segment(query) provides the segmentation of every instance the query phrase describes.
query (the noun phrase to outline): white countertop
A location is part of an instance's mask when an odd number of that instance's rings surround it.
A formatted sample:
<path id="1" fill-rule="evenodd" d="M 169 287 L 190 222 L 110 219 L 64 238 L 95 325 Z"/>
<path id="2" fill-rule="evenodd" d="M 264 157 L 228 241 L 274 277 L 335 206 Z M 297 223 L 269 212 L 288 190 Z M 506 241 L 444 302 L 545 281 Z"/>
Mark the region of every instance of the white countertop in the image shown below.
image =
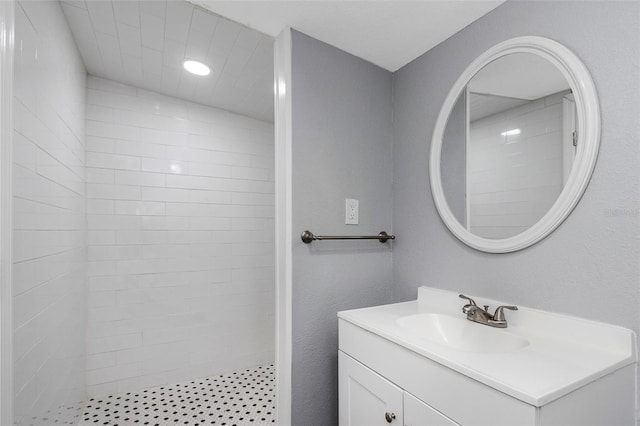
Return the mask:
<path id="1" fill-rule="evenodd" d="M 467 302 L 459 298 L 457 293 L 421 286 L 416 301 L 338 312 L 339 318 L 351 323 L 520 400 L 539 407 L 552 401 L 584 385 L 627 365 L 637 362 L 636 339 L 634 332 L 621 327 L 569 316 L 527 308 L 520 306 L 518 311 L 504 311 L 509 328 L 499 329 L 479 324 L 474 325 L 493 329 L 498 333 L 510 333 L 527 338 L 529 346 L 511 352 L 499 353 L 480 353 L 458 350 L 419 336 L 399 326 L 396 321 L 402 317 L 424 313 L 437 313 L 465 319 L 460 308 Z M 491 312 L 496 306 L 510 304 L 468 295 L 474 298 L 479 306 L 489 303 Z"/>

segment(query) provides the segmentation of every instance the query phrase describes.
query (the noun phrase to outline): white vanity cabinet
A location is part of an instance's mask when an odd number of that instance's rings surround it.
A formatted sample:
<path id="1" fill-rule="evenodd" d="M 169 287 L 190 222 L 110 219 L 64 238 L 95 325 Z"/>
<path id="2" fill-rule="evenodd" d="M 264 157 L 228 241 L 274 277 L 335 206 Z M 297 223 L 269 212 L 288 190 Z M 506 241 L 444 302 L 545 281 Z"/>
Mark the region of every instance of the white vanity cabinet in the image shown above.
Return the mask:
<path id="1" fill-rule="evenodd" d="M 341 426 L 375 426 L 380 425 L 431 426 L 460 426 L 412 395 L 406 392 L 381 376 L 344 353 L 339 351 L 339 420 Z"/>
<path id="2" fill-rule="evenodd" d="M 437 411 L 427 404 L 405 391 L 403 395 L 404 409 L 404 425 L 407 426 L 461 426 L 460 425 Z"/>
<path id="3" fill-rule="evenodd" d="M 456 331 L 457 324 L 443 320 L 444 314 L 455 319 L 459 314 L 457 294 L 421 287 L 417 301 L 339 312 L 339 426 L 407 425 L 413 426 L 636 426 L 636 393 L 637 362 L 635 334 L 627 329 L 572 317 L 521 308 L 508 319 L 513 322 L 509 330 L 486 329 L 493 333 L 510 333 L 509 341 L 501 334 L 493 337 L 495 342 L 513 342 L 516 337 L 526 340 L 525 346 L 504 346 L 493 352 L 484 344 L 488 335 L 464 350 L 456 346 L 433 342 L 432 334 L 421 328 L 407 328 L 408 319 L 427 318 L 421 327 L 448 326 L 450 331 Z M 465 339 L 471 341 L 484 331 L 485 325 L 474 325 Z M 448 312 L 441 307 L 455 306 Z M 463 319 L 462 327 L 470 323 Z"/>
<path id="4" fill-rule="evenodd" d="M 339 419 L 341 425 L 383 426 L 388 424 L 403 425 L 403 391 L 398 387 L 342 352 L 339 352 L 339 404 L 340 408 Z"/>

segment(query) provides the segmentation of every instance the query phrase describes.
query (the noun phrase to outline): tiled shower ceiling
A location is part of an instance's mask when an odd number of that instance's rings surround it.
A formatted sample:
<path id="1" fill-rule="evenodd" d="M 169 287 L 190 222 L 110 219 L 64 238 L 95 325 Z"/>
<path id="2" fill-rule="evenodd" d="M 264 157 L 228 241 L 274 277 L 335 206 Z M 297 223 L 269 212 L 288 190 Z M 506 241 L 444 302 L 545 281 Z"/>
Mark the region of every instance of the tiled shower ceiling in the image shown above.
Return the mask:
<path id="1" fill-rule="evenodd" d="M 89 74 L 234 112 L 269 122 L 273 122 L 273 42 L 272 38 L 182 0 L 113 0 L 62 0 L 61 4 L 86 67 Z M 213 68 L 213 72 L 207 77 L 194 76 L 183 69 L 184 59 L 194 59 L 205 63 Z"/>

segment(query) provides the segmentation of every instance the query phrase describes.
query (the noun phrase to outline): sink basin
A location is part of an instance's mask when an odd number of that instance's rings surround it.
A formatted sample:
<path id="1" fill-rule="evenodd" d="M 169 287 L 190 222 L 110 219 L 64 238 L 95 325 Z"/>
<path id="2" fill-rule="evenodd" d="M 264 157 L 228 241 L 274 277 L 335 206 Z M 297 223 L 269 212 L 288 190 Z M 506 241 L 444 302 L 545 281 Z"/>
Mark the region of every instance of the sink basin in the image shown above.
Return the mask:
<path id="1" fill-rule="evenodd" d="M 571 316 L 518 306 L 518 312 L 507 312 L 508 328 L 496 328 L 469 321 L 461 311 L 462 304 L 458 292 L 419 286 L 417 300 L 339 312 L 340 350 L 358 360 L 379 367 L 397 369 L 397 376 L 381 374 L 398 385 L 400 380 L 407 380 L 417 386 L 428 385 L 425 395 L 436 395 L 422 377 L 437 377 L 439 382 L 446 378 L 433 372 L 440 365 L 528 404 L 527 410 L 547 404 L 574 392 L 591 399 L 593 395 L 609 395 L 602 387 L 599 391 L 586 391 L 586 386 L 597 383 L 615 383 L 618 387 L 624 381 L 630 390 L 614 393 L 629 396 L 625 401 L 633 406 L 633 389 L 637 364 L 636 336 L 632 330 Z M 482 299 L 482 305 L 501 306 L 511 304 L 503 300 Z M 614 424 L 598 415 L 589 420 L 594 424 Z M 630 420 L 620 420 L 615 424 L 634 424 L 632 408 Z M 594 409 L 599 410 L 602 398 L 595 398 Z M 409 393 L 419 396 L 422 391 L 407 389 Z M 460 420 L 460 424 L 475 424 L 473 420 L 467 421 Z M 501 422 L 494 423 L 519 424 L 524 422 Z M 421 357 L 431 362 L 420 364 Z M 473 395 L 458 400 L 473 400 Z M 461 384 L 452 388 L 457 390 L 465 387 Z M 474 395 L 479 395 L 478 388 L 474 387 Z M 623 400 L 615 397 L 616 405 Z M 565 412 L 555 406 L 559 414 Z M 422 379 L 414 380 L 414 374 Z"/>
<path id="2" fill-rule="evenodd" d="M 442 345 L 463 351 L 485 353 L 497 353 L 512 352 L 523 348 L 529 345 L 529 340 L 507 331 L 472 322 L 465 319 L 442 314 L 426 313 L 401 317 L 396 320 L 398 326 L 418 337 L 428 339 Z"/>

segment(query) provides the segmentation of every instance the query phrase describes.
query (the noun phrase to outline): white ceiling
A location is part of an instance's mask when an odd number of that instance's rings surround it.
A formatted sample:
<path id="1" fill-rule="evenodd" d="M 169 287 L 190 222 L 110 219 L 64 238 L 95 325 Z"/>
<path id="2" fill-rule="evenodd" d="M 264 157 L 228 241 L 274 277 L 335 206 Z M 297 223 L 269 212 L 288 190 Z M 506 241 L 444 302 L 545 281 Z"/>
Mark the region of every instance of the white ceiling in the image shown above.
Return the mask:
<path id="1" fill-rule="evenodd" d="M 504 56 L 490 63 L 480 70 L 471 80 L 468 85 L 470 91 L 475 93 L 527 100 L 534 100 L 569 89 L 570 85 L 558 68 L 546 59 L 538 55 L 530 53 L 517 53 Z"/>
<path id="2" fill-rule="evenodd" d="M 232 111 L 266 121 L 273 122 L 273 38 L 212 13 L 185 1 L 167 0 L 62 0 L 61 4 L 86 67 L 90 74 L 207 105 Z M 215 68 L 211 75 L 204 77 L 195 76 L 185 71 L 182 65 L 186 58 L 199 60 Z"/>
<path id="3" fill-rule="evenodd" d="M 60 0 L 86 68 L 90 74 L 268 121 L 273 121 L 273 38 L 285 28 L 291 27 L 388 70 L 395 71 L 501 4 L 506 0 L 292 0 L 288 1 L 270 0 L 193 0 L 189 3 L 183 0 Z M 214 67 L 213 73 L 206 78 L 194 76 L 182 70 L 182 62 L 187 58 L 200 60 Z"/>
<path id="4" fill-rule="evenodd" d="M 361 1 L 339 0 L 249 0 L 245 1 L 231 0 L 189 0 L 222 15 L 275 37 L 284 28 L 288 26 L 375 64 L 390 71 L 395 71 L 500 5 L 506 0 L 367 0 Z"/>
<path id="5" fill-rule="evenodd" d="M 504 56 L 488 64 L 475 74 L 467 86 L 471 92 L 470 103 L 470 121 L 474 121 L 533 101 L 553 94 L 569 90 L 570 86 L 568 82 L 557 67 L 541 56 L 529 53 L 517 53 Z"/>
<path id="6" fill-rule="evenodd" d="M 469 123 L 477 120 L 483 118 L 532 102 L 528 100 L 506 97 L 473 93 L 470 93 L 469 102 Z"/>

